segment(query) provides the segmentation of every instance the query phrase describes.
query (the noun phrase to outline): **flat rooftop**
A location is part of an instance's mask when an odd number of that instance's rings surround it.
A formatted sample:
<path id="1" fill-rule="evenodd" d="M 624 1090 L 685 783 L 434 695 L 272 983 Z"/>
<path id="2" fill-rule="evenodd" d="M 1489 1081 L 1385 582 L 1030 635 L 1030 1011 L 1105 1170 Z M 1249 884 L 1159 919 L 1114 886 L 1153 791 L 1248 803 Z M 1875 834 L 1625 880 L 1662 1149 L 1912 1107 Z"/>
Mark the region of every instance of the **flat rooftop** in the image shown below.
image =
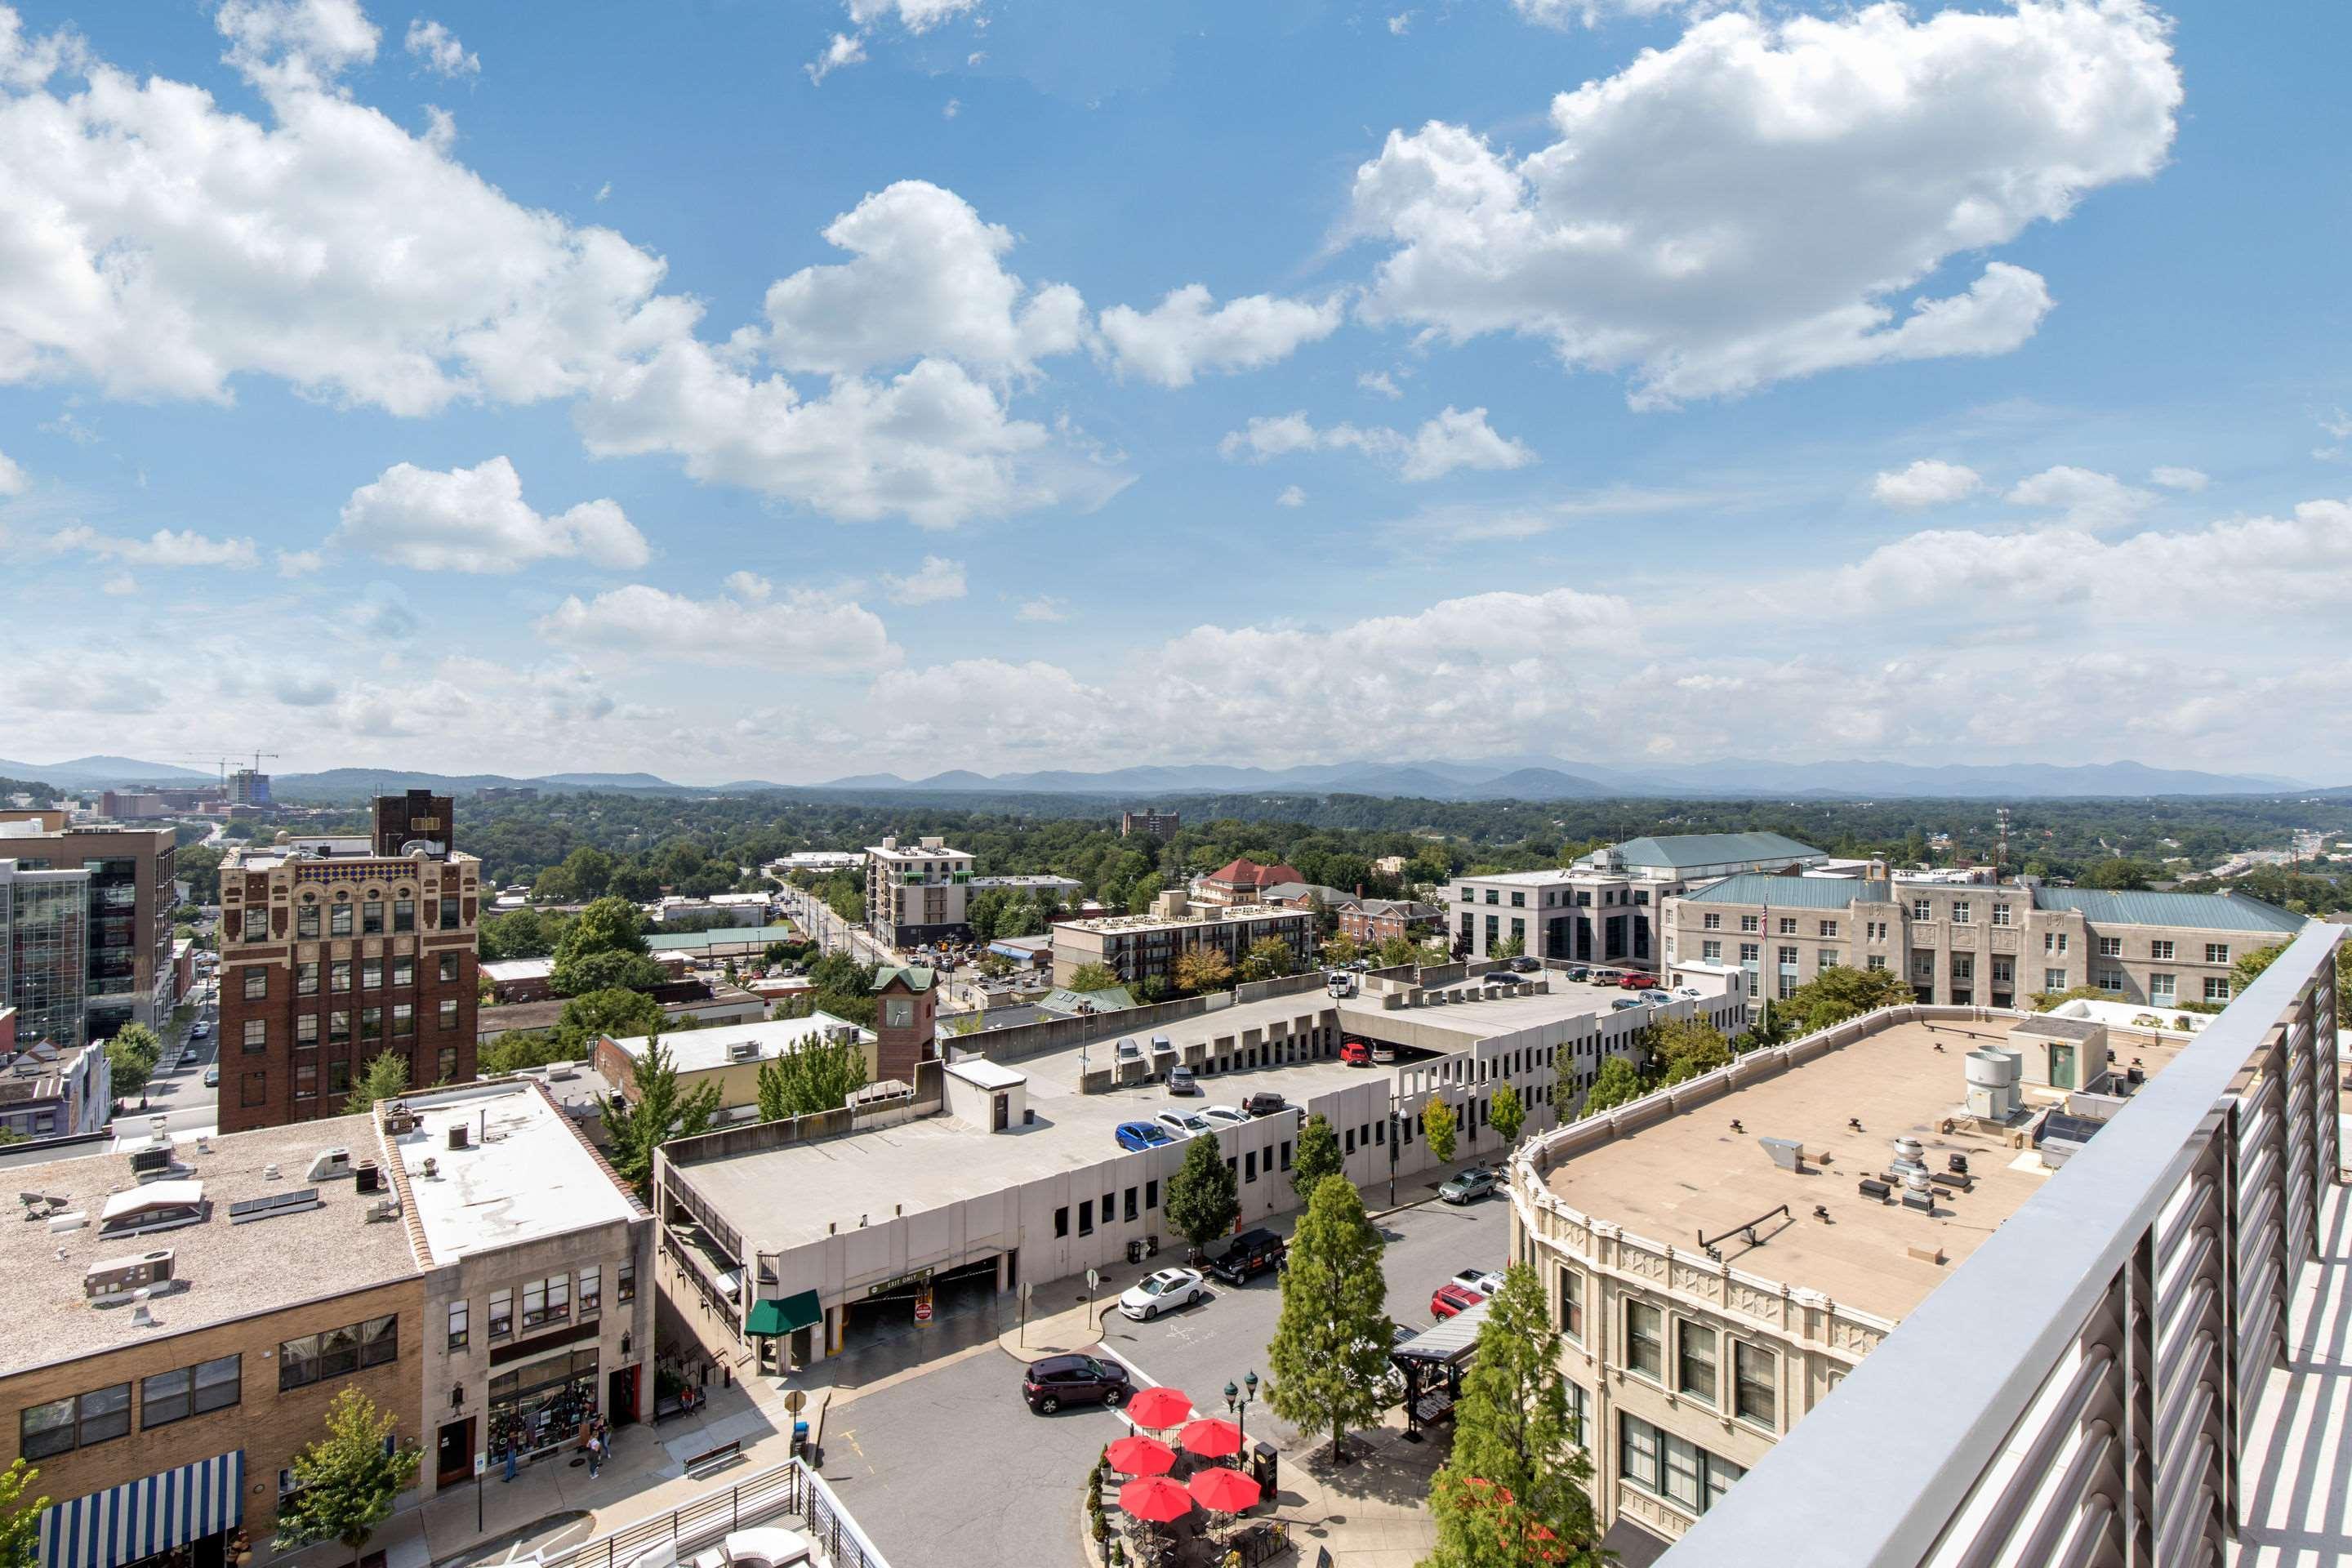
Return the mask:
<path id="1" fill-rule="evenodd" d="M 1110 915 L 1053 922 L 1055 930 L 1067 929 L 1094 932 L 1134 932 L 1160 929 L 1189 928 L 1216 923 L 1244 923 L 1276 919 L 1296 920 L 1309 912 L 1302 909 L 1253 904 L 1237 904 L 1225 906 L 1210 905 L 1179 916 L 1142 915 Z"/>
<path id="2" fill-rule="evenodd" d="M 56 1195 L 89 1218 L 82 1227 L 60 1233 L 19 1214 L 0 1225 L 0 1279 L 6 1279 L 6 1312 L 0 1312 L 0 1376 L 400 1279 L 418 1271 L 403 1223 L 366 1218 L 377 1199 L 358 1194 L 352 1178 L 309 1182 L 304 1174 L 315 1156 L 331 1147 L 345 1149 L 354 1161 L 379 1157 L 373 1121 L 362 1114 L 210 1138 L 208 1152 L 188 1140 L 173 1150 L 201 1184 L 209 1216 L 193 1225 L 129 1236 L 101 1237 L 99 1218 L 110 1195 L 137 1188 L 128 1154 L 109 1152 L 18 1166 L 10 1172 L 16 1191 Z M 82 1278 L 97 1263 L 169 1248 L 177 1289 L 151 1300 L 156 1328 L 133 1327 L 131 1304 L 100 1308 L 87 1304 Z M 321 1205 L 233 1226 L 232 1204 L 316 1187 Z"/>
<path id="3" fill-rule="evenodd" d="M 662 1036 L 675 1069 L 681 1072 L 715 1069 L 737 1061 L 770 1060 L 794 1050 L 828 1029 L 854 1029 L 862 1042 L 870 1043 L 877 1039 L 873 1032 L 829 1014 L 815 1011 L 807 1017 L 698 1028 Z M 614 1039 L 617 1047 L 634 1058 L 645 1055 L 650 1036 Z M 755 1045 L 758 1056 L 739 1058 L 732 1055 L 734 1047 L 744 1044 Z"/>
<path id="4" fill-rule="evenodd" d="M 567 1118 L 531 1083 L 499 1082 L 482 1087 L 405 1098 L 404 1104 L 421 1119 L 416 1131 L 385 1140 L 407 1173 L 411 1198 L 436 1261 L 635 1217 L 642 1211 L 574 1132 Z M 466 1147 L 451 1147 L 450 1130 L 466 1128 Z M 426 1177 L 422 1167 L 428 1157 L 435 1162 L 436 1174 Z"/>
<path id="5" fill-rule="evenodd" d="M 1735 1236 L 1720 1245 L 1725 1261 L 1743 1272 L 1822 1292 L 1839 1303 L 1895 1321 L 1907 1314 L 2049 1179 L 2035 1151 L 2011 1149 L 2002 1138 L 1965 1130 L 1942 1134 L 1938 1122 L 1964 1110 L 1966 1053 L 2008 1040 L 2009 1019 L 1995 1017 L 1983 1022 L 1908 1022 L 1884 1028 L 1603 1144 L 1569 1155 L 1546 1176 L 1549 1190 L 1568 1205 L 1648 1240 L 1687 1249 L 1786 1203 L 1795 1218 L 1751 1248 Z M 1893 1160 L 1892 1140 L 1905 1134 L 1921 1141 L 1930 1172 L 1945 1171 L 1949 1152 L 1966 1154 L 1973 1189 L 1939 1199 L 1933 1217 L 1860 1195 L 1858 1180 L 1881 1174 Z M 1757 1141 L 1766 1136 L 1801 1141 L 1811 1167 L 1826 1151 L 1829 1166 L 1800 1174 L 1780 1170 Z M 2118 1064 L 2159 1070 L 2179 1050 L 2117 1036 Z M 2030 1084 L 2020 1087 L 2028 1109 L 2051 1101 L 2053 1095 Z M 1912 1247 L 1941 1248 L 1942 1266 L 1911 1257 Z M 1815 1204 L 1829 1209 L 1829 1224 L 1811 1216 Z"/>

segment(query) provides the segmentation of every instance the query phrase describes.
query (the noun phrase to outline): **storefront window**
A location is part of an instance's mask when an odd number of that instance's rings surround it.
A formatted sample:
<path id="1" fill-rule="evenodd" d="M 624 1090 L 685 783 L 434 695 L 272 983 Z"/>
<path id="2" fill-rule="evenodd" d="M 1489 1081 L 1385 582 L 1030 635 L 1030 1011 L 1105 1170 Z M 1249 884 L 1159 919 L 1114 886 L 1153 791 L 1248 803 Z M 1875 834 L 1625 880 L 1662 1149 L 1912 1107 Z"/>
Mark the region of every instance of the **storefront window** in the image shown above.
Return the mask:
<path id="1" fill-rule="evenodd" d="M 554 1356 L 492 1378 L 488 1391 L 489 1453 L 500 1456 L 511 1442 L 527 1454 L 561 1444 L 575 1434 L 583 1422 L 597 1411 L 598 1352 L 591 1349 Z"/>

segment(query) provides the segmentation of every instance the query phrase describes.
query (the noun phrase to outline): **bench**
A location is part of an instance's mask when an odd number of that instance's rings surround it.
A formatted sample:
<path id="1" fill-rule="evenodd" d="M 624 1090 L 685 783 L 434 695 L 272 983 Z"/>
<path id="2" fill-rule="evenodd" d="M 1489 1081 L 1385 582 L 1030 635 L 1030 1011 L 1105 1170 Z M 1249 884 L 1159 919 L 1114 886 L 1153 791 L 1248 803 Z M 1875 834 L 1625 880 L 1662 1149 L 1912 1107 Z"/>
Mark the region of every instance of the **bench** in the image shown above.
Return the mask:
<path id="1" fill-rule="evenodd" d="M 688 1477 L 700 1479 L 699 1472 L 705 1472 L 720 1468 L 740 1458 L 742 1445 L 739 1439 L 729 1441 L 690 1457 L 684 1461 L 683 1468 Z"/>

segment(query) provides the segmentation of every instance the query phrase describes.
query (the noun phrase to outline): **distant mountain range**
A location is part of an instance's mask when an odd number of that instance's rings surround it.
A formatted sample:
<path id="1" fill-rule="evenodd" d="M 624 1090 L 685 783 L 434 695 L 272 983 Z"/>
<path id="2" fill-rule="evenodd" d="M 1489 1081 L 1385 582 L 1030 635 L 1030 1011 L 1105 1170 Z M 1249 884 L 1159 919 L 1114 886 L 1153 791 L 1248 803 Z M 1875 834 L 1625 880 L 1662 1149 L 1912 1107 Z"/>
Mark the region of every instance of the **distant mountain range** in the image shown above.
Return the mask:
<path id="1" fill-rule="evenodd" d="M 1271 769 L 1210 763 L 1144 765 L 1098 772 L 1057 770 L 991 775 L 959 769 L 912 780 L 890 773 L 852 775 L 809 786 L 745 779 L 715 785 L 681 784 L 647 773 L 568 773 L 526 778 L 489 773 L 454 775 L 377 768 L 343 768 L 275 776 L 272 786 L 280 797 L 362 798 L 376 792 L 424 788 L 461 795 L 495 787 L 712 795 L 814 789 L 835 794 L 1038 794 L 1140 800 L 1170 795 L 1339 794 L 1463 802 L 1584 800 L 1630 796 L 1706 798 L 2047 798 L 2346 793 L 2351 786 L 2317 792 L 2285 777 L 2157 768 L 2129 761 L 2094 764 L 1917 764 L 1855 760 L 1794 763 L 1738 760 L 1627 767 L 1538 755 L 1516 755 L 1473 760 L 1360 761 Z M 88 756 L 49 765 L 0 760 L 0 775 L 74 789 L 215 782 L 215 773 L 118 756 Z"/>

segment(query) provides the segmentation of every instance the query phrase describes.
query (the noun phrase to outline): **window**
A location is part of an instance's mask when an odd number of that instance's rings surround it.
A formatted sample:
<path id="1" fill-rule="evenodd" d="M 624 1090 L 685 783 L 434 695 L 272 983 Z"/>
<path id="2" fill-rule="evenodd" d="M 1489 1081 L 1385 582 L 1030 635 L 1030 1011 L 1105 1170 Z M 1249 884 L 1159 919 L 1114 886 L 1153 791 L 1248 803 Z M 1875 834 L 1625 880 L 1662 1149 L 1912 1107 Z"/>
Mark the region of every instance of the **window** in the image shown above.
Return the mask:
<path id="1" fill-rule="evenodd" d="M 1839 966 L 1841 955 L 1839 950 L 1827 948 L 1817 950 L 1817 969 L 1825 970 Z"/>
<path id="2" fill-rule="evenodd" d="M 1997 986 L 2008 986 L 2013 984 L 2014 973 L 2013 960 L 2006 957 L 1995 957 L 1992 961 L 1992 980 Z"/>
<path id="3" fill-rule="evenodd" d="M 1513 890 L 1510 896 L 1510 902 L 1513 907 L 1526 907 L 1526 897 L 1524 891 Z"/>
<path id="4" fill-rule="evenodd" d="M 2158 940 L 2151 942 L 2150 956 L 2152 960 L 2170 962 L 2175 958 L 2175 943 L 2169 940 Z"/>
<path id="5" fill-rule="evenodd" d="M 459 1021 L 458 1017 L 459 1005 L 456 999 L 445 999 L 438 1004 L 437 1017 L 438 1027 L 445 1031 L 457 1028 Z"/>
<path id="6" fill-rule="evenodd" d="M 2105 969 L 2100 972 L 2098 984 L 2102 989 L 2111 993 L 2121 994 L 2125 987 L 2124 973 L 2119 969 Z"/>
<path id="7" fill-rule="evenodd" d="M 440 900 L 439 919 L 440 929 L 444 931 L 455 931 L 459 929 L 459 900 L 455 897 L 445 896 Z"/>
<path id="8" fill-rule="evenodd" d="M 352 988 L 352 964 L 348 959 L 332 962 L 330 968 L 330 989 L 337 993 L 349 993 Z"/>
<path id="9" fill-rule="evenodd" d="M 1990 923 L 1997 927 L 2007 927 L 2012 923 L 2011 906 L 2006 902 L 1995 901 L 1990 907 Z"/>
<path id="10" fill-rule="evenodd" d="M 2227 977 L 2214 976 L 2205 978 L 2203 982 L 2203 1000 L 2209 1003 L 2226 1003 L 2231 999 L 2231 981 Z"/>
<path id="11" fill-rule="evenodd" d="M 1466 903 L 1475 903 L 1476 900 L 1476 889 L 1465 887 L 1461 889 L 1461 901 Z"/>
<path id="12" fill-rule="evenodd" d="M 1759 961 L 1760 945 L 1757 943 L 1742 942 L 1739 949 L 1741 964 L 1753 968 Z"/>
<path id="13" fill-rule="evenodd" d="M 522 1326 L 527 1330 L 546 1322 L 567 1321 L 570 1316 L 570 1280 L 568 1275 L 559 1275 L 544 1279 L 526 1282 L 523 1288 L 522 1310 Z"/>
<path id="14" fill-rule="evenodd" d="M 347 1011 L 337 1010 L 330 1012 L 328 1036 L 330 1042 L 347 1042 L 351 1037 L 351 1014 Z"/>
<path id="15" fill-rule="evenodd" d="M 1835 939 L 1839 934 L 1839 921 L 1835 920 L 1822 920 L 1819 925 L 1819 935 L 1825 939 Z"/>
<path id="16" fill-rule="evenodd" d="M 1355 1130 L 1351 1127 L 1343 1130 L 1343 1155 L 1352 1154 L 1355 1149 L 1356 1140 Z"/>
<path id="17" fill-rule="evenodd" d="M 1247 1151 L 1244 1155 L 1244 1182 L 1254 1184 L 1257 1178 L 1257 1154 L 1255 1151 Z M 1133 1218 L 1133 1192 L 1129 1188 L 1128 1202 L 1128 1218 Z"/>
<path id="18" fill-rule="evenodd" d="M 459 974 L 459 960 L 456 954 L 446 954 L 439 957 L 437 963 L 437 977 L 440 983 L 448 984 L 457 982 Z"/>
<path id="19" fill-rule="evenodd" d="M 2122 940 L 2118 937 L 2098 937 L 2096 941 L 2097 955 L 2101 957 L 2120 957 L 2122 953 Z"/>
<path id="20" fill-rule="evenodd" d="M 510 1289 L 502 1289 L 490 1293 L 488 1318 L 488 1337 L 494 1340 L 508 1336 L 512 1331 L 512 1292 Z"/>
<path id="21" fill-rule="evenodd" d="M 2148 996 L 2152 1003 L 2173 1003 L 2177 997 L 2177 976 L 2169 973 L 2150 973 L 2148 984 Z"/>
<path id="22" fill-rule="evenodd" d="M 580 1315 L 584 1318 L 599 1311 L 601 1307 L 601 1265 L 592 1265 L 580 1269 L 578 1279 L 578 1300 Z"/>
<path id="23" fill-rule="evenodd" d="M 390 980 L 394 987 L 405 987 L 413 984 L 415 980 L 414 960 L 406 958 L 397 958 L 393 961 Z"/>
<path id="24" fill-rule="evenodd" d="M 1499 893 L 1497 889 L 1489 889 L 1485 890 L 1485 902 L 1489 905 L 1494 905 L 1499 903 Z"/>
<path id="25" fill-rule="evenodd" d="M 1094 1203 L 1092 1199 L 1080 1201 L 1078 1207 L 1078 1233 L 1081 1237 L 1092 1234 L 1094 1227 Z"/>
<path id="26" fill-rule="evenodd" d="M 362 961 L 361 984 L 363 989 L 380 989 L 383 983 L 383 965 L 380 959 L 367 959 Z"/>
<path id="27" fill-rule="evenodd" d="M 1650 1379 L 1662 1382 L 1664 1377 L 1664 1325 L 1662 1310 L 1656 1306 L 1630 1300 L 1625 1305 L 1626 1363 L 1628 1369 Z"/>
<path id="28" fill-rule="evenodd" d="M 249 1001 L 265 999 L 268 994 L 268 969 L 260 965 L 249 965 L 243 968 L 242 973 L 243 998 Z"/>
<path id="29" fill-rule="evenodd" d="M 1720 941 L 1705 941 L 1702 944 L 1702 961 L 1712 963 L 1720 962 L 1722 954 L 1722 944 Z"/>
<path id="30" fill-rule="evenodd" d="M 297 995 L 315 995 L 320 988 L 320 965 L 313 962 L 296 964 L 297 986 Z"/>
<path id="31" fill-rule="evenodd" d="M 1866 968 L 1873 971 L 1885 971 L 1888 965 L 1885 956 L 1882 954 L 1870 954 L 1866 961 Z"/>
<path id="32" fill-rule="evenodd" d="M 131 1384 L 127 1382 L 97 1389 L 82 1394 L 25 1408 L 20 1415 L 20 1453 L 28 1459 L 58 1454 L 124 1436 L 130 1431 Z"/>
<path id="33" fill-rule="evenodd" d="M 380 1038 L 382 1035 L 382 1019 L 383 1010 L 381 1006 L 370 1006 L 361 1009 L 361 1040 L 373 1041 Z"/>
<path id="34" fill-rule="evenodd" d="M 633 1302 L 635 1299 L 635 1266 L 633 1259 L 619 1263 L 616 1272 L 616 1300 L 623 1303 Z"/>
<path id="35" fill-rule="evenodd" d="M 1740 931 L 1744 933 L 1760 933 L 1760 917 L 1756 915 L 1742 915 L 1740 922 Z"/>
<path id="36" fill-rule="evenodd" d="M 396 933 L 405 933 L 414 931 L 415 909 L 414 897 L 404 896 L 395 899 L 393 905 L 393 931 Z"/>
<path id="37" fill-rule="evenodd" d="M 343 1379 L 361 1368 L 391 1363 L 398 1360 L 397 1316 L 389 1315 L 279 1343 L 279 1391 L 284 1392 L 325 1380 Z"/>
<path id="38" fill-rule="evenodd" d="M 242 1075 L 240 1089 L 240 1103 L 242 1108 L 256 1109 L 265 1106 L 268 1100 L 266 1071 L 249 1071 Z"/>
<path id="39" fill-rule="evenodd" d="M 1956 900 L 1951 907 L 1950 919 L 1954 924 L 1964 924 L 1972 923 L 1972 904 L 1967 900 Z"/>
<path id="40" fill-rule="evenodd" d="M 315 1047 L 320 1040 L 320 1017 L 314 1014 L 304 1014 L 296 1018 L 296 1043 L 298 1047 Z"/>
<path id="41" fill-rule="evenodd" d="M 1629 1483 L 1666 1500 L 1693 1515 L 1705 1513 L 1745 1472 L 1740 1467 L 1629 1414 L 1620 1414 L 1619 1471 Z"/>
<path id="42" fill-rule="evenodd" d="M 317 1079 L 317 1068 L 315 1063 L 307 1063 L 299 1064 L 296 1069 L 294 1098 L 299 1100 L 316 1099 L 318 1093 Z"/>
<path id="43" fill-rule="evenodd" d="M 1777 934 L 1785 935 L 1796 935 L 1798 931 L 1798 922 L 1796 919 L 1783 916 L 1778 921 Z"/>
<path id="44" fill-rule="evenodd" d="M 319 909 L 314 905 L 307 904 L 297 910 L 296 932 L 298 939 L 307 941 L 316 941 L 320 935 Z"/>
<path id="45" fill-rule="evenodd" d="M 1784 970 L 1794 970 L 1799 961 L 1799 949 L 1791 945 L 1783 945 L 1777 948 L 1777 960 L 1779 966 Z"/>
<path id="46" fill-rule="evenodd" d="M 1777 1418 L 1777 1358 L 1771 1352 L 1742 1341 L 1732 1342 L 1735 1379 L 1735 1414 L 1740 1418 L 1770 1429 L 1775 1426 Z"/>
<path id="47" fill-rule="evenodd" d="M 1703 929 L 1712 931 L 1721 929 L 1721 914 L 1715 912 L 1707 912 L 1702 916 Z"/>
<path id="48" fill-rule="evenodd" d="M 263 1019 L 247 1019 L 242 1026 L 242 1049 L 247 1053 L 260 1053 L 268 1048 L 268 1022 Z"/>
<path id="49" fill-rule="evenodd" d="M 1680 1392 L 1714 1408 L 1717 1399 L 1717 1337 L 1716 1330 L 1685 1321 L 1679 1323 L 1677 1330 L 1676 1386 Z"/>
<path id="50" fill-rule="evenodd" d="M 393 1023 L 393 1034 L 395 1038 L 414 1036 L 414 1006 L 408 1003 L 403 1002 L 394 1004 L 392 1008 Z"/>
<path id="51" fill-rule="evenodd" d="M 1144 1208 L 1146 1212 L 1156 1212 L 1159 1206 L 1159 1183 L 1157 1178 L 1145 1183 Z"/>
<path id="52" fill-rule="evenodd" d="M 1912 919 L 1916 921 L 1927 921 L 1933 919 L 1933 910 L 1931 901 L 1924 897 L 1914 900 L 1912 908 Z"/>
<path id="53" fill-rule="evenodd" d="M 1565 1337 L 1581 1344 L 1583 1338 L 1583 1299 L 1581 1276 L 1563 1267 L 1559 1270 L 1559 1331 Z"/>
<path id="54" fill-rule="evenodd" d="M 2210 964 L 2228 964 L 2231 961 L 2229 945 L 2221 943 L 2206 943 L 2204 951 L 2206 963 Z"/>
<path id="55" fill-rule="evenodd" d="M 365 935 L 381 935 L 383 931 L 384 908 L 382 900 L 367 900 L 362 906 L 362 933 Z"/>
<path id="56" fill-rule="evenodd" d="M 241 1397 L 241 1356 L 235 1354 L 143 1378 L 140 1389 L 141 1426 L 142 1430 L 166 1425 L 199 1414 L 237 1405 Z"/>
<path id="57" fill-rule="evenodd" d="M 469 1342 L 469 1302 L 462 1299 L 450 1303 L 447 1309 L 446 1346 L 452 1351 L 465 1348 Z"/>
<path id="58" fill-rule="evenodd" d="M 329 930 L 331 937 L 350 937 L 352 933 L 352 911 L 349 903 L 341 903 L 331 907 Z"/>
<path id="59" fill-rule="evenodd" d="M 2067 989 L 2066 977 L 2067 972 L 2063 969 L 2045 969 L 2043 988 L 2045 992 L 2059 992 Z"/>

